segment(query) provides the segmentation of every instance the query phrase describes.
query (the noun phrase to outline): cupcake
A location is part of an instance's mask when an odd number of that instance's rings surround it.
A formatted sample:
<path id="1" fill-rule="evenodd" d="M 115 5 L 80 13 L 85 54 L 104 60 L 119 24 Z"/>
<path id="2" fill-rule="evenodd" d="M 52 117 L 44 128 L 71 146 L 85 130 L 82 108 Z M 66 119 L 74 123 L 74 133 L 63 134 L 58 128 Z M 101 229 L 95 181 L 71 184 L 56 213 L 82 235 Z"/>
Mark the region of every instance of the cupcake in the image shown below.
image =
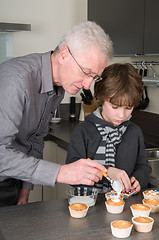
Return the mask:
<path id="1" fill-rule="evenodd" d="M 145 232 L 143 233 L 149 232 L 151 231 L 153 226 L 154 220 L 154 219 L 150 217 L 141 216 L 139 217 L 133 217 L 132 220 L 134 227 L 135 230 L 139 232 Z"/>
<path id="2" fill-rule="evenodd" d="M 76 203 L 69 205 L 69 207 L 70 215 L 75 218 L 82 218 L 86 216 L 88 210 L 88 206 L 86 204 L 80 203 Z"/>
<path id="3" fill-rule="evenodd" d="M 149 216 L 151 209 L 152 208 L 148 206 L 143 204 L 134 204 L 130 206 L 133 216 Z"/>
<path id="4" fill-rule="evenodd" d="M 159 212 L 159 200 L 153 199 L 143 199 L 142 201 L 144 202 L 142 203 L 150 207 L 151 207 L 151 213 L 155 213 Z"/>
<path id="5" fill-rule="evenodd" d="M 145 199 L 154 199 L 159 200 L 159 191 L 157 190 L 147 190 L 143 191 L 144 200 Z"/>
<path id="6" fill-rule="evenodd" d="M 117 214 L 123 212 L 124 207 L 125 203 L 124 200 L 120 199 L 107 199 L 109 200 L 105 201 L 106 208 L 109 213 Z"/>
<path id="7" fill-rule="evenodd" d="M 119 196 L 118 196 L 116 191 L 113 190 L 110 192 L 105 193 L 105 196 L 106 200 L 110 199 L 121 198 L 119 199 L 124 199 L 124 194 L 122 193 L 121 192 Z"/>
<path id="8" fill-rule="evenodd" d="M 129 237 L 132 229 L 133 224 L 127 221 L 123 220 L 119 220 L 111 222 L 111 228 L 112 234 L 114 237 L 121 238 L 125 238 Z"/>

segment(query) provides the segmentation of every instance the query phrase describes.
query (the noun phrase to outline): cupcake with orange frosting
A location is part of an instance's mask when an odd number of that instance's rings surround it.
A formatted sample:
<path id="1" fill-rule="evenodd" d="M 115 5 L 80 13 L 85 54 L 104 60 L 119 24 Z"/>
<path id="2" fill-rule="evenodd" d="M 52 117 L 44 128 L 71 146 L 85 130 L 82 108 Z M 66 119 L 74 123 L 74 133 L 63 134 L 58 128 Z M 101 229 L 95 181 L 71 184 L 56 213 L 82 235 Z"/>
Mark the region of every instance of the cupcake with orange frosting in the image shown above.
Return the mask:
<path id="1" fill-rule="evenodd" d="M 111 228 L 112 234 L 114 237 L 121 238 L 125 238 L 129 237 L 132 229 L 133 224 L 127 221 L 123 220 L 118 220 L 111 222 Z"/>
<path id="2" fill-rule="evenodd" d="M 154 219 L 150 217 L 142 216 L 138 216 L 140 217 L 133 217 L 132 220 L 134 227 L 135 230 L 139 232 L 145 232 L 143 233 L 149 232 L 151 231 L 154 223 Z"/>
<path id="3" fill-rule="evenodd" d="M 124 207 L 125 203 L 124 200 L 116 198 L 117 199 L 109 199 L 106 201 L 105 202 L 106 208 L 109 213 L 117 214 L 123 212 Z"/>
<path id="4" fill-rule="evenodd" d="M 144 204 L 134 204 L 130 206 L 130 208 L 132 212 L 133 216 L 149 216 L 151 209 L 151 207 Z"/>
<path id="5" fill-rule="evenodd" d="M 151 213 L 155 213 L 159 212 L 159 200 L 153 199 L 143 199 L 142 201 L 144 202 L 142 203 L 150 207 L 151 207 Z"/>
<path id="6" fill-rule="evenodd" d="M 86 204 L 80 203 L 74 203 L 70 205 L 69 206 L 70 215 L 75 218 L 82 218 L 86 216 L 87 215 L 88 207 Z"/>

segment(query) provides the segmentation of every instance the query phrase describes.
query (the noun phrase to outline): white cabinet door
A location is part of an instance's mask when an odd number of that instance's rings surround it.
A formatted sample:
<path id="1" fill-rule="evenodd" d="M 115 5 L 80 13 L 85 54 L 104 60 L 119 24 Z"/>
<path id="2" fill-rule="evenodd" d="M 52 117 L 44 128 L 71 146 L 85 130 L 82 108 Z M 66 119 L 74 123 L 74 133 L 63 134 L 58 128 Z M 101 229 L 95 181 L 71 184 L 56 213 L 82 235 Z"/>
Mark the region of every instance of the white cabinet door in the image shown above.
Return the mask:
<path id="1" fill-rule="evenodd" d="M 57 199 L 60 200 L 58 199 L 63 199 L 67 197 L 66 194 L 66 189 L 70 188 L 70 185 L 59 183 L 57 183 Z M 66 150 L 58 146 L 57 148 L 58 158 L 58 163 L 62 165 L 65 164 L 66 160 L 67 152 Z"/>
<path id="2" fill-rule="evenodd" d="M 45 141 L 45 143 L 43 144 L 45 144 L 43 152 L 43 159 L 51 162 L 57 163 L 58 158 L 57 151 L 57 144 L 51 141 Z M 43 187 L 43 201 L 54 200 L 58 199 L 57 198 L 57 185 L 55 185 L 54 188 L 50 187 Z"/>
<path id="3" fill-rule="evenodd" d="M 36 186 L 38 185 L 34 186 L 34 189 L 30 191 L 29 200 L 28 202 L 30 203 L 31 202 L 35 202 L 42 201 L 42 186 Z"/>
<path id="4" fill-rule="evenodd" d="M 52 199 L 56 199 L 57 197 L 56 186 L 55 188 L 49 187 L 44 187 L 35 185 L 33 190 L 30 191 L 29 200 L 28 202 L 31 202 L 44 201 Z M 43 158 L 48 161 L 55 162 L 57 162 L 57 144 L 56 144 L 51 141 L 45 141 L 44 143 Z"/>
<path id="5" fill-rule="evenodd" d="M 33 191 L 30 191 L 29 202 L 44 201 L 60 199 L 63 199 L 67 197 L 66 194 L 66 189 L 70 188 L 70 186 L 66 184 L 58 183 L 57 182 L 53 188 L 51 187 L 34 186 L 34 187 Z M 44 142 L 43 159 L 52 162 L 62 164 L 60 165 L 65 164 L 67 152 L 66 150 L 60 147 L 55 143 L 51 141 L 46 141 Z"/>

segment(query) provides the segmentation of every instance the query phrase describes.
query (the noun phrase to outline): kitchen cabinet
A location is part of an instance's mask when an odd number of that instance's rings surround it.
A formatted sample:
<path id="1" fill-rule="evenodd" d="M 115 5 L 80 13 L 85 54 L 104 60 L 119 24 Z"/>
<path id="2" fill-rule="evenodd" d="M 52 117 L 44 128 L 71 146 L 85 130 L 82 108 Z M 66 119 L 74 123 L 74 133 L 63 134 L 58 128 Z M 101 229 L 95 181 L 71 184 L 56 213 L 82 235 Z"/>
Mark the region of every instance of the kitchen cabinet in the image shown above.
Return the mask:
<path id="1" fill-rule="evenodd" d="M 70 188 L 70 185 L 67 184 L 57 183 L 57 199 L 60 200 L 58 199 L 63 199 L 67 197 L 66 193 L 66 189 Z M 66 161 L 67 151 L 63 148 L 58 146 L 57 149 L 58 159 L 58 163 L 63 165 L 63 163 L 64 165 Z"/>
<path id="2" fill-rule="evenodd" d="M 31 202 L 46 201 L 47 200 L 54 199 L 58 198 L 56 196 L 56 185 L 55 188 L 50 187 L 46 187 L 35 185 L 33 190 L 30 191 L 29 200 L 28 202 L 30 203 Z M 46 141 L 48 142 L 45 142 L 43 153 L 43 158 L 48 161 L 53 162 L 57 162 L 57 145 L 54 143 L 50 141 Z"/>
<path id="3" fill-rule="evenodd" d="M 57 198 L 56 189 L 56 185 L 54 188 L 50 187 L 45 187 L 37 185 L 35 185 L 33 190 L 30 191 L 29 200 L 29 202 L 31 202 L 46 201 L 51 199 L 55 199 Z M 48 161 L 53 162 L 57 162 L 57 144 L 54 143 L 50 141 L 47 141 L 45 142 L 44 143 L 43 158 Z"/>
<path id="4" fill-rule="evenodd" d="M 30 192 L 29 198 L 29 202 L 46 201 L 52 199 L 57 199 L 57 187 L 55 186 L 54 188 L 45 186 L 46 187 L 35 185 L 33 190 L 31 191 Z M 57 144 L 51 141 L 45 141 L 44 143 L 43 158 L 48 161 L 57 163 Z"/>
<path id="5" fill-rule="evenodd" d="M 48 161 L 61 164 L 65 164 L 66 159 L 67 151 L 61 147 L 57 146 L 59 145 L 51 141 L 45 141 L 45 145 L 43 153 L 43 158 Z M 43 187 L 42 191 L 43 201 L 62 199 L 66 198 L 66 189 L 70 187 L 69 185 L 60 183 L 56 183 L 54 187 L 55 188 L 49 187 Z"/>
<path id="6" fill-rule="evenodd" d="M 45 141 L 44 143 L 43 158 L 44 159 L 51 162 L 58 163 L 57 146 L 58 148 L 57 144 L 51 141 Z M 53 187 L 46 187 L 48 186 L 42 187 L 43 192 L 42 190 L 43 201 L 52 200 L 58 199 L 57 198 L 57 185 L 55 184 L 56 185 L 52 188 Z"/>
<path id="7" fill-rule="evenodd" d="M 159 13 L 158 15 L 159 7 L 159 1 L 157 0 L 145 0 L 145 22 L 144 39 L 144 53 L 148 55 L 149 54 L 159 54 L 159 32 L 157 27 L 159 22 Z"/>
<path id="8" fill-rule="evenodd" d="M 70 187 L 69 185 L 60 183 L 56 183 L 54 187 L 40 186 L 34 186 L 34 188 L 31 192 L 30 190 L 29 202 L 33 202 L 44 201 L 53 200 L 62 199 L 66 198 L 66 189 Z M 67 151 L 61 147 L 57 146 L 59 145 L 57 144 L 52 141 L 45 141 L 44 143 L 43 158 L 48 161 L 61 164 L 65 164 L 66 159 Z"/>
<path id="9" fill-rule="evenodd" d="M 99 0 L 88 0 L 88 19 L 97 22 L 110 36 L 113 42 L 114 48 L 114 56 L 131 56 L 136 55 L 155 54 L 159 54 L 159 44 L 158 46 L 159 38 L 159 33 L 155 25 L 159 22 L 158 8 L 159 9 L 159 0 L 132 0 Z"/>
<path id="10" fill-rule="evenodd" d="M 42 201 L 42 186 L 40 186 L 36 185 L 35 187 L 34 185 L 34 189 L 30 191 L 29 198 L 28 202 L 30 203 L 33 202 L 37 202 Z"/>

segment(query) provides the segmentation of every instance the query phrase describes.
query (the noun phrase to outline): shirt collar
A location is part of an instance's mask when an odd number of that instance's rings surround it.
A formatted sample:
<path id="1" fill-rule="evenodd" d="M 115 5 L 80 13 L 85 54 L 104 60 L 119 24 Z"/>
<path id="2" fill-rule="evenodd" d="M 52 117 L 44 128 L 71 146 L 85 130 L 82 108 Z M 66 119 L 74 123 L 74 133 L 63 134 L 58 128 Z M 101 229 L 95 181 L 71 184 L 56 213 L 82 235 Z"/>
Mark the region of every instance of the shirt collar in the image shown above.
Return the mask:
<path id="1" fill-rule="evenodd" d="M 52 77 L 51 60 L 51 52 L 47 52 L 47 53 L 42 54 L 42 82 L 41 93 L 45 93 L 48 92 L 53 91 L 53 84 Z"/>
<path id="2" fill-rule="evenodd" d="M 49 52 L 42 54 L 42 82 L 41 93 L 44 93 L 49 92 L 50 94 L 57 95 L 61 95 L 64 91 L 63 87 L 59 86 L 61 87 L 54 87 L 53 84 L 52 73 L 51 60 L 51 56 L 52 52 L 50 50 Z"/>

